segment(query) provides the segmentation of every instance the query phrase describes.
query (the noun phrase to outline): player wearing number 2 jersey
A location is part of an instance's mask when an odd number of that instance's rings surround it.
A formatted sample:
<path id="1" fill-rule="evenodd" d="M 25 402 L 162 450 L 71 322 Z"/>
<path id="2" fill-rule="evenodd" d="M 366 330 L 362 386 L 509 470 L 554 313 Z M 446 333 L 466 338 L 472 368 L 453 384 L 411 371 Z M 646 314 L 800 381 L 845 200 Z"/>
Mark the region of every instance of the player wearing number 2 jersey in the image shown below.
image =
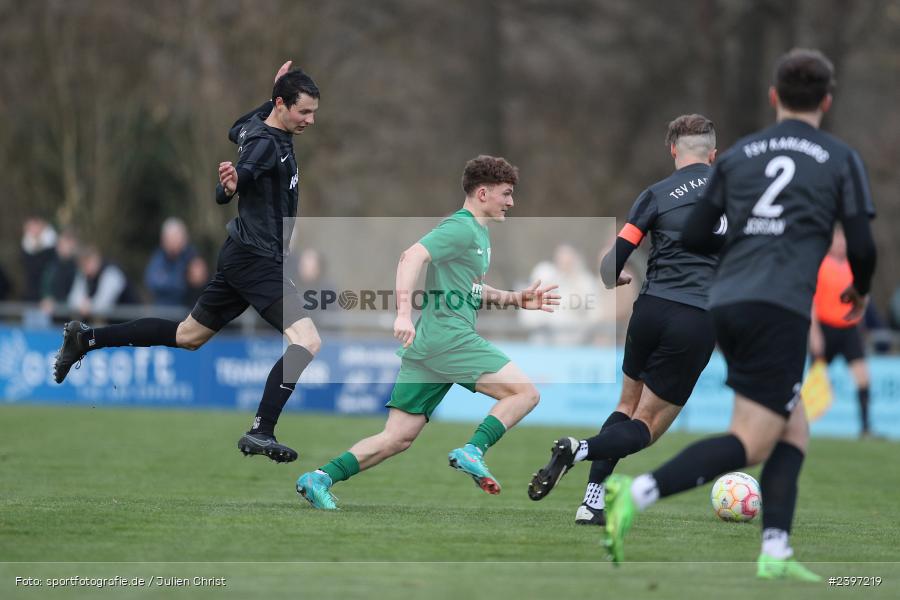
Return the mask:
<path id="1" fill-rule="evenodd" d="M 726 472 L 762 463 L 761 483 L 764 502 L 762 545 L 757 574 L 764 579 L 783 578 L 812 581 L 821 579 L 795 560 L 788 539 L 796 503 L 797 483 L 808 439 L 808 427 L 798 394 L 804 366 L 810 313 L 818 268 L 829 247 L 835 221 L 843 223 L 853 283 L 842 295 L 853 306 L 846 318 L 854 318 L 864 310 L 876 259 L 869 221 L 874 212 L 860 155 L 839 140 L 817 129 L 832 100 L 833 66 L 819 51 L 794 50 L 778 59 L 770 100 L 777 114 L 777 124 L 740 140 L 715 163 L 707 188 L 693 210 L 684 231 L 683 244 L 698 251 L 712 244 L 711 227 L 724 212 L 730 227 L 709 297 L 719 345 L 728 364 L 728 384 L 736 393 L 729 434 L 695 443 L 656 470 L 633 479 L 616 475 L 607 480 L 607 547 L 615 561 L 622 560 L 623 539 L 636 513 L 659 499 L 703 484 Z"/>

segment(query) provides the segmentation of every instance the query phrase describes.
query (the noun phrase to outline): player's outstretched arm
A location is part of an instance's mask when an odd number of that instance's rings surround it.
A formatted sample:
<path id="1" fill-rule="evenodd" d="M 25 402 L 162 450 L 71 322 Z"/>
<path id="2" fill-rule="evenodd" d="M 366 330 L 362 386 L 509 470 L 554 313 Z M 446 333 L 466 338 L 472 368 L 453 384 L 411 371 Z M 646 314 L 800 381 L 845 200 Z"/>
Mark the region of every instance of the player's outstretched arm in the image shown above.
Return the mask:
<path id="1" fill-rule="evenodd" d="M 843 226 L 846 239 L 847 257 L 853 276 L 853 283 L 841 294 L 841 301 L 854 305 L 845 317 L 849 321 L 861 318 L 865 311 L 872 278 L 875 269 L 877 253 L 875 244 L 871 229 L 869 214 L 861 213 L 853 217 L 843 219 Z"/>
<path id="2" fill-rule="evenodd" d="M 483 306 L 494 306 L 502 308 L 511 307 L 519 307 L 521 300 L 521 293 L 514 291 L 500 290 L 483 283 L 482 290 L 482 298 Z"/>
<path id="3" fill-rule="evenodd" d="M 627 260 L 633 251 L 637 248 L 636 244 L 620 236 L 616 237 L 614 245 L 606 254 L 601 261 L 600 271 L 601 279 L 606 289 L 612 289 L 618 286 L 629 284 L 632 280 L 631 275 L 623 272 L 624 267 Z"/>
<path id="4" fill-rule="evenodd" d="M 638 196 L 629 212 L 626 223 L 617 236 L 613 246 L 602 259 L 600 273 L 602 282 L 607 289 L 612 289 L 617 286 L 629 284 L 631 280 L 631 275 L 622 273 L 626 262 L 633 251 L 638 247 L 648 231 L 652 229 L 658 215 L 658 201 L 650 189 L 646 189 Z"/>
<path id="5" fill-rule="evenodd" d="M 411 318 L 412 308 L 412 293 L 419 276 L 422 266 L 431 260 L 430 252 L 420 243 L 416 243 L 401 254 L 397 269 L 396 280 L 396 288 L 397 316 L 394 323 L 394 337 L 403 344 L 403 348 L 407 348 L 412 344 L 416 334 L 414 325 Z"/>
<path id="6" fill-rule="evenodd" d="M 541 280 L 537 280 L 524 290 L 516 291 L 509 291 L 499 290 L 487 285 L 482 286 L 484 302 L 501 306 L 515 306 L 528 310 L 541 310 L 547 312 L 553 312 L 560 303 L 561 296 L 556 290 L 560 287 L 556 284 L 541 285 Z"/>
<path id="7" fill-rule="evenodd" d="M 845 317 L 848 321 L 861 318 L 868 302 L 868 295 L 876 264 L 877 252 L 871 228 L 871 219 L 875 217 L 875 211 L 864 166 L 858 154 L 854 151 L 849 154 L 842 174 L 844 182 L 841 191 L 840 216 L 846 240 L 847 259 L 853 275 L 853 283 L 841 294 L 841 302 L 852 303 L 853 307 Z"/>

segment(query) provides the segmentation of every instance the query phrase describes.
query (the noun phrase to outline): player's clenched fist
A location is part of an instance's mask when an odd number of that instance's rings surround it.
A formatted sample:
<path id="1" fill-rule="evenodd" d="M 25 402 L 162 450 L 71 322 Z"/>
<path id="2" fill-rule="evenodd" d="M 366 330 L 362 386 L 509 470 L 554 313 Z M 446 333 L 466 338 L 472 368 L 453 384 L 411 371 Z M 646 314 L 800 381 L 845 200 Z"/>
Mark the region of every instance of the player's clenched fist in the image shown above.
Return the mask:
<path id="1" fill-rule="evenodd" d="M 399 316 L 395 319 L 394 326 L 394 337 L 403 344 L 403 348 L 408 348 L 412 343 L 416 334 L 414 325 L 411 318 L 407 316 Z"/>
<path id="2" fill-rule="evenodd" d="M 230 197 L 232 195 L 236 192 L 237 184 L 237 173 L 233 164 L 230 161 L 220 162 L 218 171 L 220 183 Z"/>

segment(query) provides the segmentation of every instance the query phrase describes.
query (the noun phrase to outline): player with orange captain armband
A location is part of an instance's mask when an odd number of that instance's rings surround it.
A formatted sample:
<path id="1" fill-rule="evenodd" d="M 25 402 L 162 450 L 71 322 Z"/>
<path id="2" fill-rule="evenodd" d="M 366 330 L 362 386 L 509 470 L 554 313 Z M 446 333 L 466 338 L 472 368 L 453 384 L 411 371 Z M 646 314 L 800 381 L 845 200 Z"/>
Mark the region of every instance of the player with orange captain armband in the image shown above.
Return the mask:
<path id="1" fill-rule="evenodd" d="M 677 169 L 666 178 L 650 186 L 638 196 L 614 245 L 601 262 L 601 278 L 608 289 L 630 283 L 631 277 L 623 271 L 626 260 L 648 234 L 651 240 L 646 279 L 634 307 L 628 326 L 622 367 L 623 383 L 619 402 L 596 436 L 583 440 L 563 436 L 554 442 L 549 463 L 536 472 L 528 488 L 529 497 L 536 501 L 546 497 L 565 473 L 580 461 L 591 461 L 591 468 L 583 501 L 576 513 L 576 524 L 604 526 L 605 492 L 603 482 L 612 472 L 618 460 L 643 449 L 663 435 L 686 403 L 700 374 L 707 364 L 715 345 L 715 334 L 712 319 L 707 309 L 708 291 L 718 260 L 715 253 L 698 253 L 686 250 L 681 243 L 681 230 L 707 180 L 716 152 L 715 130 L 712 122 L 701 114 L 679 116 L 669 124 L 665 142 Z M 720 245 L 725 241 L 726 223 L 723 219 L 716 229 Z"/>

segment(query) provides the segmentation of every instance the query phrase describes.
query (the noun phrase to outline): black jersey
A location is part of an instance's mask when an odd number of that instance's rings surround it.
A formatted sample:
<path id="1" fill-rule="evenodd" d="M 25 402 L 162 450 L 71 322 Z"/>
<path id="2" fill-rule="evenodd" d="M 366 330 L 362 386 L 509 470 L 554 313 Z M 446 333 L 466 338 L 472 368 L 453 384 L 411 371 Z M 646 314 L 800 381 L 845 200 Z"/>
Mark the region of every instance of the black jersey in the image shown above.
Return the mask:
<path id="1" fill-rule="evenodd" d="M 658 297 L 705 309 L 708 303 L 708 290 L 713 278 L 718 259 L 716 255 L 695 253 L 684 248 L 681 243 L 681 232 L 688 216 L 701 191 L 706 187 L 710 170 L 709 165 L 698 163 L 679 168 L 667 178 L 652 185 L 637 198 L 628 217 L 628 224 L 640 231 L 624 238 L 637 245 L 645 234 L 651 233 L 651 246 L 647 266 L 646 279 L 640 293 Z M 717 232 L 720 236 L 725 230 L 724 220 Z"/>
<path id="2" fill-rule="evenodd" d="M 274 258 L 280 262 L 288 251 L 293 224 L 283 219 L 297 216 L 299 197 L 298 193 L 299 171 L 294 155 L 292 133 L 265 125 L 264 121 L 271 110 L 271 101 L 239 119 L 233 126 L 228 138 L 238 145 L 238 159 L 237 163 L 239 196 L 238 216 L 227 225 L 229 237 L 255 254 Z"/>
<path id="3" fill-rule="evenodd" d="M 836 138 L 802 121 L 789 119 L 740 140 L 716 162 L 701 200 L 727 215 L 729 230 L 716 276 L 710 291 L 710 306 L 720 306 L 749 301 L 772 303 L 809 318 L 819 267 L 831 243 L 833 226 L 836 220 L 848 221 L 861 215 L 875 216 L 863 163 L 857 152 Z"/>

